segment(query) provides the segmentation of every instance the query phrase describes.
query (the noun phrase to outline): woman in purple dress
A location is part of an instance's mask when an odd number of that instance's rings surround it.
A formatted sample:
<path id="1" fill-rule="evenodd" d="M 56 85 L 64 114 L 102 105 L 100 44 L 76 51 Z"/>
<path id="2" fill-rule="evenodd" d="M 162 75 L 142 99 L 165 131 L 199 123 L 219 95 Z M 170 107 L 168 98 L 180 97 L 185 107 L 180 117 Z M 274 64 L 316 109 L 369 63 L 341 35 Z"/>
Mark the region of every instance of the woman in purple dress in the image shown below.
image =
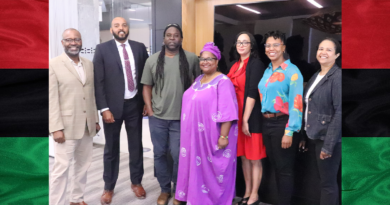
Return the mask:
<path id="1" fill-rule="evenodd" d="M 181 133 L 179 167 L 176 192 L 175 198 L 180 201 L 187 201 L 187 205 L 211 205 L 215 204 L 222 205 L 232 204 L 235 190 L 237 137 L 238 133 L 237 123 L 238 117 L 238 112 L 237 101 L 235 91 L 232 83 L 227 76 L 217 71 L 218 60 L 221 58 L 220 50 L 212 43 L 207 43 L 201 51 L 200 62 L 200 66 L 204 74 L 195 79 L 192 85 L 183 95 L 181 119 Z"/>

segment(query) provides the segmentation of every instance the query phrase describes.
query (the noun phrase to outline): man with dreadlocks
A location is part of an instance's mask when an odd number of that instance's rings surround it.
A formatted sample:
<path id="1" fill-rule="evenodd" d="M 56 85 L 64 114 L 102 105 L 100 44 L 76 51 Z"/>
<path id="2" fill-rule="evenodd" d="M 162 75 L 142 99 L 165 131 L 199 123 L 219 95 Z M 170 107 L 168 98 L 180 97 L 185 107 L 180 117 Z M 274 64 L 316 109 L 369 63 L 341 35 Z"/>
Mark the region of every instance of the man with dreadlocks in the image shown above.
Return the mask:
<path id="1" fill-rule="evenodd" d="M 154 163 L 156 171 L 156 175 L 161 188 L 161 193 L 156 204 L 167 204 L 171 196 L 171 192 L 175 193 L 178 169 L 180 142 L 180 122 L 182 98 L 184 91 L 188 89 L 192 83 L 193 79 L 200 75 L 199 61 L 196 55 L 183 50 L 182 46 L 183 34 L 179 24 L 168 24 L 164 31 L 164 44 L 161 50 L 148 58 L 145 65 L 141 81 L 144 84 L 143 95 L 149 120 L 149 124 L 154 151 Z M 173 160 L 173 168 L 169 166 L 167 155 L 169 150 Z M 178 200 L 174 199 L 174 204 L 179 204 Z M 172 191 L 171 189 L 171 182 L 174 183 Z"/>

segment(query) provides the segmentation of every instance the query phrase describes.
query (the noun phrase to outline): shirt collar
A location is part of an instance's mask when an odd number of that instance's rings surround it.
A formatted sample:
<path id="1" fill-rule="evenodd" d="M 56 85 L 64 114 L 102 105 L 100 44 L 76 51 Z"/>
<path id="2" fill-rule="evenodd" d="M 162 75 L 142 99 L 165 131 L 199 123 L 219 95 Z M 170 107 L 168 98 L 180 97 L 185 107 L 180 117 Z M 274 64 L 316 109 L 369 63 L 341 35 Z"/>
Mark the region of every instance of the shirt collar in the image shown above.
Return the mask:
<path id="1" fill-rule="evenodd" d="M 277 68 L 275 70 L 279 68 L 282 68 L 280 69 L 284 70 L 289 66 L 287 65 L 291 64 L 290 59 L 289 59 L 285 61 Z M 272 69 L 272 62 L 271 62 L 268 67 L 270 69 Z"/>
<path id="2" fill-rule="evenodd" d="M 115 42 L 117 46 L 118 47 L 122 48 L 122 45 L 121 47 L 122 43 L 118 42 L 115 38 Z M 127 45 L 124 47 L 130 46 L 128 42 L 128 40 L 126 40 L 123 44 Z"/>
<path id="3" fill-rule="evenodd" d="M 70 56 L 67 56 L 73 66 L 74 65 L 81 66 L 83 64 L 80 57 L 79 58 L 79 63 L 77 64 L 70 58 L 68 57 Z"/>

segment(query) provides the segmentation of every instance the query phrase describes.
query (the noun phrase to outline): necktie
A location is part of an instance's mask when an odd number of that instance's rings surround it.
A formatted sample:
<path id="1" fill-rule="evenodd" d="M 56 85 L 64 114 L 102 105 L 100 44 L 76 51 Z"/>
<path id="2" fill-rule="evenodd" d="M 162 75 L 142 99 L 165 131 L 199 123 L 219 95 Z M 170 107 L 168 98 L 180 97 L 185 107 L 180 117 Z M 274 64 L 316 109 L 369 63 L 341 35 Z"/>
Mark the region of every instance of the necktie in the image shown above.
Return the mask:
<path id="1" fill-rule="evenodd" d="M 135 87 L 132 73 L 129 59 L 128 54 L 125 48 L 125 44 L 120 45 L 123 47 L 123 53 L 125 64 L 126 74 L 128 82 L 128 87 L 129 91 L 134 91 Z"/>

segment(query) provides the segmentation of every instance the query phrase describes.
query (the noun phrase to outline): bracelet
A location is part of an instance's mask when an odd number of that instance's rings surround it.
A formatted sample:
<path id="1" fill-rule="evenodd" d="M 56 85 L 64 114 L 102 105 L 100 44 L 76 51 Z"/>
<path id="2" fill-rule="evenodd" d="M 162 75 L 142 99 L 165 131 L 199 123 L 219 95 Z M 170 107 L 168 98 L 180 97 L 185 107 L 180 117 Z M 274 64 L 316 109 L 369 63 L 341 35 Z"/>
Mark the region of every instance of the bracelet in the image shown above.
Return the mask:
<path id="1" fill-rule="evenodd" d="M 221 134 L 220 138 L 228 139 L 228 136 L 222 136 Z"/>

